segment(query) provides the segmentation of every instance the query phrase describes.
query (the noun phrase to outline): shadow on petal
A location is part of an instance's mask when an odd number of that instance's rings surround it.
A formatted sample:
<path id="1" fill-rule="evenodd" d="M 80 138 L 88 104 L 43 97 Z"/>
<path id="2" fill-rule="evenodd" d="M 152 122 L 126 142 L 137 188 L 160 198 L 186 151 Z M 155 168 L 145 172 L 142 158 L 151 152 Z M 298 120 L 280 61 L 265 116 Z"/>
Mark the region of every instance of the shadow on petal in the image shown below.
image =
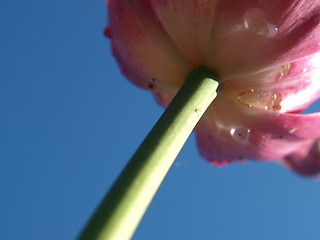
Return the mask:
<path id="1" fill-rule="evenodd" d="M 295 151 L 281 160 L 282 163 L 295 172 L 303 176 L 310 177 L 319 177 L 320 175 L 320 137 L 313 142 L 310 142 L 310 141 L 306 143 Z"/>

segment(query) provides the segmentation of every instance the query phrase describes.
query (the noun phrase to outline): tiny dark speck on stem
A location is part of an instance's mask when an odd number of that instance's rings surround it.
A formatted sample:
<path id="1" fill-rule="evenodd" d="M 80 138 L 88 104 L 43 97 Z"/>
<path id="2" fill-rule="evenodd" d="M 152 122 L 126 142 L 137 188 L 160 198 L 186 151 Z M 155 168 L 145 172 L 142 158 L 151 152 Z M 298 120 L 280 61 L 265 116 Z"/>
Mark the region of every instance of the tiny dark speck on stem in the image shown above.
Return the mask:
<path id="1" fill-rule="evenodd" d="M 149 83 L 148 86 L 149 89 L 153 89 L 154 88 L 154 84 L 153 83 Z"/>

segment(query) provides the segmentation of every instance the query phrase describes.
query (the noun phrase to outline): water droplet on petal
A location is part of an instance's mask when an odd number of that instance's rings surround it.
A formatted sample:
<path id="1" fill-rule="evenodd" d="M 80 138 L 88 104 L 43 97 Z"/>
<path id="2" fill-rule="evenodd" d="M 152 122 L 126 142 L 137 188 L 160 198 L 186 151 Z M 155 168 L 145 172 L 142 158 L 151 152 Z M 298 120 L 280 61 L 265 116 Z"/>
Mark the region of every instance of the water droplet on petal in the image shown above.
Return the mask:
<path id="1" fill-rule="evenodd" d="M 104 32 L 104 34 L 106 37 L 111 39 L 112 38 L 110 26 L 106 26 L 108 27 L 105 27 Z"/>
<path id="2" fill-rule="evenodd" d="M 247 144 L 249 143 L 250 129 L 246 127 L 242 126 L 236 126 L 230 130 L 230 133 L 233 139 L 238 142 L 242 144 Z"/>
<path id="3" fill-rule="evenodd" d="M 237 101 L 249 107 L 254 107 L 262 109 L 277 111 L 281 111 L 281 101 L 282 99 L 280 93 L 274 92 L 261 91 L 257 91 L 253 89 L 249 89 L 240 93 L 236 98 Z"/>
<path id="4" fill-rule="evenodd" d="M 236 98 L 239 102 L 249 107 L 252 107 L 252 104 L 253 100 L 247 97 L 251 96 L 250 94 L 254 92 L 254 89 L 248 89 L 244 91 L 239 94 Z"/>
<path id="5" fill-rule="evenodd" d="M 278 33 L 278 29 L 275 25 L 268 22 L 265 17 L 261 10 L 257 9 L 253 9 L 245 15 L 243 25 L 244 29 L 248 30 L 260 36 L 265 36 L 263 37 L 269 38 L 273 37 Z"/>
<path id="6" fill-rule="evenodd" d="M 290 71 L 291 67 L 291 64 L 284 64 L 286 65 L 282 65 L 280 68 L 280 70 L 279 75 L 280 75 L 279 79 L 281 79 L 285 77 Z"/>
<path id="7" fill-rule="evenodd" d="M 289 133 L 293 133 L 297 131 L 299 129 L 297 128 L 293 128 L 289 130 Z"/>

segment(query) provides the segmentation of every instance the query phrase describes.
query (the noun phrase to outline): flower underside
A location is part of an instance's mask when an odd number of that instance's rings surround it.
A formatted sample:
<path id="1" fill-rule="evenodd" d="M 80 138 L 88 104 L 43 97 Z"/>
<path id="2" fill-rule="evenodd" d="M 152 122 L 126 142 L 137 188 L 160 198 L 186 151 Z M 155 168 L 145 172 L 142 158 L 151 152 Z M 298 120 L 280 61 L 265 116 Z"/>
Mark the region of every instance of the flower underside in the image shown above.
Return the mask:
<path id="1" fill-rule="evenodd" d="M 227 0 L 109 0 L 109 26 L 106 32 L 111 39 L 113 53 L 118 61 L 124 75 L 136 85 L 150 91 L 162 106 L 167 106 L 190 71 L 196 67 L 203 65 L 215 70 L 219 74 L 221 82 L 217 99 L 212 103 L 195 130 L 200 154 L 215 165 L 222 165 L 226 163 L 248 159 L 267 161 L 279 159 L 287 166 L 302 175 L 315 176 L 320 172 L 320 153 L 319 149 L 320 125 L 320 113 L 305 115 L 300 113 L 316 100 L 320 95 L 320 2 L 309 0 L 279 0 L 275 1 L 257 0 L 247 0 L 241 1 Z"/>

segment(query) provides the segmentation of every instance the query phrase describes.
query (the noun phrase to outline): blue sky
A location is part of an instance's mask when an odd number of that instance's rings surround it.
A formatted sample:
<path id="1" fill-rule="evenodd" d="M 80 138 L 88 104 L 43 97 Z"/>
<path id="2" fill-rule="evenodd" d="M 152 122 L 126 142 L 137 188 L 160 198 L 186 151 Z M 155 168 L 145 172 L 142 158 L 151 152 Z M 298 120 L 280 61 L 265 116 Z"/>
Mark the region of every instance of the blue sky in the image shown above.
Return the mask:
<path id="1" fill-rule="evenodd" d="M 148 93 L 134 87 L 122 76 L 110 52 L 109 42 L 102 33 L 106 23 L 106 9 L 104 1 L 53 1 L 43 0 L 17 1 L 2 0 L 0 4 L 0 148 L 0 239 L 7 240 L 74 239 L 127 161 L 163 111 Z M 134 239 L 145 240 L 181 239 L 226 240 L 284 240 L 308 240 L 319 239 L 318 233 L 320 210 L 320 182 L 313 180 L 305 179 L 293 174 L 278 164 L 249 162 L 217 168 L 211 166 L 199 157 L 193 136 L 191 136 L 158 192 L 136 233 Z M 316 111 L 320 108 L 317 102 L 310 111 Z"/>

